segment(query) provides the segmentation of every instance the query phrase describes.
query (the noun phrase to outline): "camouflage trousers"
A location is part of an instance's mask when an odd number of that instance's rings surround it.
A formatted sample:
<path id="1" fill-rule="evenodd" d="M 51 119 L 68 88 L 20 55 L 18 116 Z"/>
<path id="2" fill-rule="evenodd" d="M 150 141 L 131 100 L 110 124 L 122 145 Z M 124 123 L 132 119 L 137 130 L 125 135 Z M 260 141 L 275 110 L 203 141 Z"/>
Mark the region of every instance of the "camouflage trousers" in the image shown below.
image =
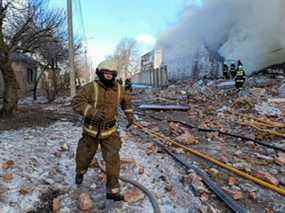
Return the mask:
<path id="1" fill-rule="evenodd" d="M 106 182 L 107 191 L 112 192 L 119 191 L 120 186 L 118 181 L 120 170 L 120 160 L 119 151 L 121 147 L 121 140 L 117 132 L 104 139 L 99 139 L 95 140 L 95 138 L 85 134 L 84 133 L 78 144 L 76 155 L 76 173 L 79 174 L 79 173 L 84 174 L 87 172 L 89 166 L 95 155 L 100 143 L 100 146 L 102 151 L 102 155 L 106 165 L 106 169 L 107 183 Z"/>

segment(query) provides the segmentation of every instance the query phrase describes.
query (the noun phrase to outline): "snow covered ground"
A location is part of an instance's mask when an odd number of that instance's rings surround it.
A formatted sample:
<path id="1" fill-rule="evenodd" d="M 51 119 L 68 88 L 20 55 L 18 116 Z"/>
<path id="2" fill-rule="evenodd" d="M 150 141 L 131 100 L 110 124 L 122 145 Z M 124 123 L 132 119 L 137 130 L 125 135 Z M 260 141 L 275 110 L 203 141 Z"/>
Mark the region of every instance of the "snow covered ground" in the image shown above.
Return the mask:
<path id="1" fill-rule="evenodd" d="M 78 140 L 81 136 L 81 127 L 75 125 L 69 122 L 57 122 L 47 128 L 43 128 L 39 127 L 34 129 L 26 128 L 18 130 L 0 132 L 0 142 L 1 146 L 0 153 L 0 205 L 1 213 L 13 213 L 32 212 L 37 210 L 42 204 L 42 196 L 50 191 L 59 191 L 61 204 L 60 212 L 78 212 L 78 201 L 74 195 L 86 191 L 91 195 L 94 203 L 94 211 L 96 212 L 101 208 L 99 204 L 104 198 L 104 185 L 100 178 L 102 175 L 97 168 L 94 170 L 90 169 L 87 173 L 82 187 L 77 188 L 74 182 L 74 171 L 75 165 L 74 156 Z M 122 158 L 133 159 L 135 163 L 122 169 L 122 175 L 138 181 L 154 193 L 157 198 L 163 212 L 195 212 L 201 205 L 199 199 L 194 197 L 190 190 L 181 183 L 180 179 L 183 173 L 172 160 L 163 154 L 147 155 L 146 151 L 151 144 L 136 140 L 128 132 L 120 131 L 124 142 L 121 152 Z M 145 200 L 132 204 L 120 204 L 110 212 L 152 212 L 152 208 L 147 198 L 143 199 Z M 170 190 L 165 189 L 166 182 L 174 188 Z M 127 190 L 126 184 L 122 183 L 123 190 Z M 101 199 L 97 206 L 96 199 Z M 101 194 L 98 198 L 98 192 Z"/>

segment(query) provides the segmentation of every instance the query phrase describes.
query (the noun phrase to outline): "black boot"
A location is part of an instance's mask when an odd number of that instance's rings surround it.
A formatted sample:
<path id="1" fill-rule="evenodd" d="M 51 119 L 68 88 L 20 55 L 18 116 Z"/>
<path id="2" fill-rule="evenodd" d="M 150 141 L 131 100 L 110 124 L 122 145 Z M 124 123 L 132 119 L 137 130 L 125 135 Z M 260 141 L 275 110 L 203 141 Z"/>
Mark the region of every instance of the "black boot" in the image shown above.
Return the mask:
<path id="1" fill-rule="evenodd" d="M 82 184 L 84 175 L 82 174 L 76 174 L 75 181 L 76 184 L 78 185 Z"/>
<path id="2" fill-rule="evenodd" d="M 111 199 L 115 201 L 125 201 L 124 195 L 119 193 L 107 193 L 106 196 L 107 199 Z"/>

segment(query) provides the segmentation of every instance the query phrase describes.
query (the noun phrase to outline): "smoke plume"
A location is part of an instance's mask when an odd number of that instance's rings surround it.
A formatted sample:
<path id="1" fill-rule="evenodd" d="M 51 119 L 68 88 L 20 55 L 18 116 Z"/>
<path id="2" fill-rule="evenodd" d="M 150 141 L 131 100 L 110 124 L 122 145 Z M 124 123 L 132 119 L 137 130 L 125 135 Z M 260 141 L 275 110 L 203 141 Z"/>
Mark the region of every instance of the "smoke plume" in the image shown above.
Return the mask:
<path id="1" fill-rule="evenodd" d="M 183 12 L 178 24 L 162 34 L 157 44 L 157 48 L 162 49 L 164 53 L 164 64 L 171 64 L 179 61 L 180 66 L 184 66 L 192 67 L 195 55 L 201 46 L 205 45 L 214 51 L 218 52 L 227 60 L 232 59 L 234 60 L 241 59 L 249 73 L 263 68 L 273 64 L 285 62 L 285 0 L 217 0 L 203 0 L 201 5 L 193 4 L 188 5 Z"/>

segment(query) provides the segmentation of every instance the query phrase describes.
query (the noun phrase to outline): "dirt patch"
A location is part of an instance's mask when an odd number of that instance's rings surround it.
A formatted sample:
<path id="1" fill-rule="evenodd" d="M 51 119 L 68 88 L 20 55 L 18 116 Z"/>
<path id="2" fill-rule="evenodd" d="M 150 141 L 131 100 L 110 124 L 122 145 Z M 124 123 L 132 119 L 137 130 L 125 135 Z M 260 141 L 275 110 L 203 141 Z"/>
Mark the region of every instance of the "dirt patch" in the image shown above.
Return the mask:
<path id="1" fill-rule="evenodd" d="M 15 130 L 23 128 L 43 127 L 47 127 L 54 123 L 58 121 L 69 121 L 75 123 L 80 122 L 80 117 L 75 114 L 71 113 L 59 113 L 47 110 L 37 109 L 32 109 L 34 110 L 29 110 L 18 112 L 15 113 L 12 117 L 6 118 L 0 118 L 0 131 L 9 130 Z"/>

